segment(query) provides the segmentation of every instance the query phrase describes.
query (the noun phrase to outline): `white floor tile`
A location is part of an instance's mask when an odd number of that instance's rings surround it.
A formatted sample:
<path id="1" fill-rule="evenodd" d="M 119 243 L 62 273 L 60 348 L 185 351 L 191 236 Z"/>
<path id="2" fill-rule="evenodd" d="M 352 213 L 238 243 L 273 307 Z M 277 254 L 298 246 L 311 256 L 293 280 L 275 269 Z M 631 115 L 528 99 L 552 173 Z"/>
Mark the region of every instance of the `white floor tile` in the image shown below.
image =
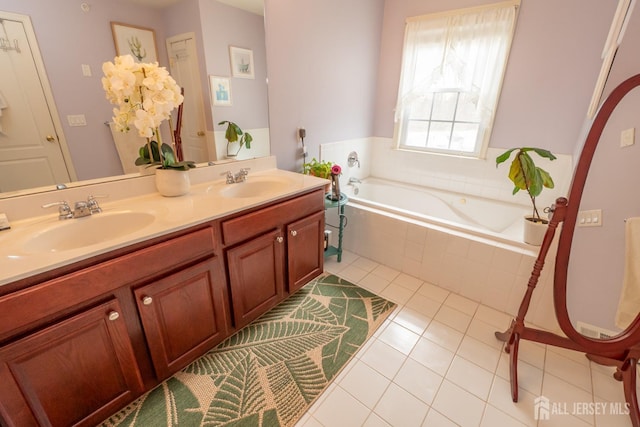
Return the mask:
<path id="1" fill-rule="evenodd" d="M 348 427 L 359 426 L 363 424 L 369 415 L 370 410 L 355 398 L 340 387 L 335 387 L 313 414 L 313 418 L 317 419 L 323 426 L 330 427 Z"/>
<path id="2" fill-rule="evenodd" d="M 493 406 L 512 417 L 528 426 L 533 427 L 537 426 L 537 420 L 534 419 L 534 401 L 538 396 L 524 390 L 520 389 L 518 395 L 518 402 L 513 402 L 511 394 L 509 381 L 496 377 L 494 380 L 490 393 L 488 402 Z"/>
<path id="3" fill-rule="evenodd" d="M 386 391 L 376 406 L 374 412 L 391 425 L 394 426 L 413 427 L 411 426 L 420 427 L 427 413 L 429 406 L 402 388 L 392 383 Z"/>
<path id="4" fill-rule="evenodd" d="M 430 405 L 432 402 L 442 382 L 443 377 L 413 359 L 408 358 L 399 371 L 393 381 L 393 382 L 424 402 Z"/>
<path id="5" fill-rule="evenodd" d="M 473 394 L 483 400 L 487 400 L 493 379 L 494 374 L 478 366 L 463 358 L 456 356 L 453 360 L 445 377 L 449 381 L 457 385 L 463 389 Z"/>
<path id="6" fill-rule="evenodd" d="M 519 359 L 517 366 L 517 379 L 519 387 L 536 395 L 541 395 L 543 371 Z M 509 354 L 502 353 L 498 364 L 497 375 L 506 380 L 510 380 L 510 359 Z"/>
<path id="7" fill-rule="evenodd" d="M 408 275 L 401 272 L 393 281 L 393 283 L 397 284 L 411 290 L 415 292 L 423 285 L 423 281 L 417 278 Z"/>
<path id="8" fill-rule="evenodd" d="M 548 348 L 547 351 L 545 363 L 545 371 L 558 377 L 562 378 L 566 381 L 574 385 L 579 387 L 588 392 L 592 392 L 591 377 L 591 371 L 589 365 L 585 365 L 577 362 L 572 359 L 567 358 Z"/>
<path id="9" fill-rule="evenodd" d="M 472 317 L 447 305 L 445 301 L 445 305 L 442 306 L 434 318 L 437 321 L 453 328 L 461 333 L 465 333 L 471 321 Z"/>
<path id="10" fill-rule="evenodd" d="M 487 405 L 481 422 L 480 427 L 523 427 L 526 425 L 496 408 L 491 405 Z"/>
<path id="11" fill-rule="evenodd" d="M 389 324 L 380 335 L 378 339 L 384 342 L 407 356 L 411 351 L 420 337 L 420 335 L 411 331 L 398 323 L 394 321 Z"/>
<path id="12" fill-rule="evenodd" d="M 566 403 L 570 414 L 574 413 L 573 409 L 573 403 L 581 404 L 589 404 L 593 402 L 593 398 L 592 393 L 585 390 L 547 372 L 544 372 L 542 395 L 549 399 L 552 404 L 556 403 L 561 405 Z M 588 423 L 594 424 L 594 416 L 586 414 L 575 414 L 579 418 Z"/>
<path id="13" fill-rule="evenodd" d="M 458 427 L 458 425 L 435 410 L 435 409 L 431 408 L 428 413 L 426 418 L 421 427 Z"/>
<path id="14" fill-rule="evenodd" d="M 424 338 L 421 338 L 417 343 L 410 355 L 411 358 L 439 374 L 443 376 L 445 375 L 454 356 L 454 352 L 450 351 L 439 345 L 431 341 Z"/>
<path id="15" fill-rule="evenodd" d="M 438 302 L 443 303 L 448 296 L 450 292 L 444 289 L 430 283 L 426 282 L 417 290 L 418 294 L 426 296 Z"/>
<path id="16" fill-rule="evenodd" d="M 440 308 L 442 303 L 432 299 L 426 296 L 416 293 L 408 301 L 405 306 L 419 312 L 430 318 L 435 317 L 436 313 Z"/>
<path id="17" fill-rule="evenodd" d="M 394 269 L 384 265 L 379 265 L 371 272 L 374 274 L 388 281 L 392 281 L 397 278 L 400 274 L 400 272 Z"/>
<path id="18" fill-rule="evenodd" d="M 462 426 L 479 426 L 484 410 L 485 402 L 472 394 L 445 379 L 433 403 L 432 407 L 439 412 L 456 423 Z"/>
<path id="19" fill-rule="evenodd" d="M 475 313 L 479 305 L 478 303 L 467 298 L 457 294 L 451 293 L 444 302 L 444 305 L 451 307 L 468 315 L 473 316 Z"/>
<path id="20" fill-rule="evenodd" d="M 363 425 L 363 427 L 393 427 L 373 412 L 371 412 L 369 416 Z"/>
<path id="21" fill-rule="evenodd" d="M 375 340 L 361 357 L 360 360 L 367 364 L 390 380 L 394 378 L 396 374 L 406 359 L 405 355 L 382 341 Z"/>
<path id="22" fill-rule="evenodd" d="M 361 257 L 353 261 L 352 265 L 355 267 L 359 268 L 368 272 L 370 272 L 377 268 L 380 265 L 376 262 L 366 258 Z"/>
<path id="23" fill-rule="evenodd" d="M 374 407 L 384 392 L 387 388 L 391 381 L 362 361 L 358 361 L 339 383 L 340 386 L 370 409 Z"/>
<path id="24" fill-rule="evenodd" d="M 412 309 L 405 306 L 405 307 L 400 310 L 394 318 L 393 321 L 401 325 L 415 333 L 422 335 L 431 321 L 432 320 L 429 316 L 424 315 L 417 311 Z"/>
<path id="25" fill-rule="evenodd" d="M 403 305 L 414 295 L 414 291 L 406 288 L 395 283 L 392 283 L 384 289 L 379 295 L 385 298 L 398 304 Z"/>
<path id="26" fill-rule="evenodd" d="M 493 373 L 496 371 L 501 351 L 500 349 L 497 349 L 481 342 L 469 336 L 465 336 L 461 343 L 457 353 L 468 360 Z"/>
<path id="27" fill-rule="evenodd" d="M 383 278 L 372 273 L 365 276 L 362 280 L 358 282 L 358 285 L 378 295 L 380 295 L 384 289 L 388 286 L 390 282 Z"/>
<path id="28" fill-rule="evenodd" d="M 464 336 L 464 334 L 447 325 L 434 320 L 429 325 L 423 334 L 423 337 L 428 339 L 453 352 L 457 350 Z"/>

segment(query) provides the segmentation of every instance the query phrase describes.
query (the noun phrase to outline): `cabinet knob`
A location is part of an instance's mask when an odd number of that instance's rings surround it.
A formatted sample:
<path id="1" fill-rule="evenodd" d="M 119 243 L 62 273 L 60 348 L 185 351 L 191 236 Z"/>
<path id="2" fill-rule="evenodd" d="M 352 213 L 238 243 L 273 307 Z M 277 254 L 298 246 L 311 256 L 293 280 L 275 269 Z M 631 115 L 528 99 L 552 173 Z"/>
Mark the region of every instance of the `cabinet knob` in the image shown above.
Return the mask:
<path id="1" fill-rule="evenodd" d="M 278 243 L 282 243 L 284 240 L 285 239 L 281 236 L 278 236 L 276 239 L 276 240 Z"/>
<path id="2" fill-rule="evenodd" d="M 112 311 L 108 313 L 108 318 L 110 321 L 114 321 L 118 319 L 120 316 L 120 314 L 116 311 Z"/>
<path id="3" fill-rule="evenodd" d="M 291 236 L 295 237 L 297 235 L 297 231 L 295 230 L 291 230 Z"/>
<path id="4" fill-rule="evenodd" d="M 153 298 L 149 296 L 145 296 L 144 298 L 143 296 L 142 303 L 145 305 L 151 305 L 153 301 Z"/>

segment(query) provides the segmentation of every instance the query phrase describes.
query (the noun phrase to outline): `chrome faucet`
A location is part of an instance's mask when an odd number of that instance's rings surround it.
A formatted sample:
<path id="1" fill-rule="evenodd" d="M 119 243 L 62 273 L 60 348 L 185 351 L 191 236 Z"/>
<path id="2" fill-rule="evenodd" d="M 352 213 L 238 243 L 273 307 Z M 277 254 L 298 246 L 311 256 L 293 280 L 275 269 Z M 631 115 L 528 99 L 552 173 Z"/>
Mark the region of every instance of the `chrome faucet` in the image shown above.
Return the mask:
<path id="1" fill-rule="evenodd" d="M 248 170 L 249 172 L 250 168 L 241 168 L 239 172 L 234 176 L 232 172 L 230 171 L 224 172 L 222 175 L 226 177 L 226 184 L 229 184 L 245 182 L 248 175 Z"/>
<path id="2" fill-rule="evenodd" d="M 348 181 L 348 185 L 352 185 L 356 183 L 360 183 L 363 182 L 359 179 L 354 177 L 350 177 Z"/>
<path id="3" fill-rule="evenodd" d="M 95 196 L 89 195 L 87 201 L 79 201 L 75 202 L 73 211 L 67 201 L 60 201 L 42 205 L 42 208 L 48 208 L 58 206 L 58 210 L 59 214 L 58 219 L 63 220 L 74 218 L 79 218 L 102 212 L 102 210 L 96 199 L 98 197 L 107 197 L 105 196 Z"/>

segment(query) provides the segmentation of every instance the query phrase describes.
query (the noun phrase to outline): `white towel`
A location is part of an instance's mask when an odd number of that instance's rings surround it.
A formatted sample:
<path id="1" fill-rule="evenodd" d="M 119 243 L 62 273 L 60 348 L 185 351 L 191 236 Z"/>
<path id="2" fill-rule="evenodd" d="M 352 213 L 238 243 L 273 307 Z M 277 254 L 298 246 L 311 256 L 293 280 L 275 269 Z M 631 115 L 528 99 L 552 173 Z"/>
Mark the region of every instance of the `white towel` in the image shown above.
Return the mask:
<path id="1" fill-rule="evenodd" d="M 623 285 L 615 321 L 616 325 L 620 328 L 624 329 L 633 321 L 640 311 L 640 217 L 626 219 L 625 232 L 625 255 Z"/>

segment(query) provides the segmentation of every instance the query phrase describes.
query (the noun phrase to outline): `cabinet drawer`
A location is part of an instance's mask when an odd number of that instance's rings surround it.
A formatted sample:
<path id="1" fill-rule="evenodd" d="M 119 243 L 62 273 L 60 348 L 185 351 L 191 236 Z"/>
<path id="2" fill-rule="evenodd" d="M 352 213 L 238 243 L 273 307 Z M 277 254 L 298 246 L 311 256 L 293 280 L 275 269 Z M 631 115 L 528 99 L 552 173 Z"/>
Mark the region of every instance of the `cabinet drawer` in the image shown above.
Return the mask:
<path id="1" fill-rule="evenodd" d="M 20 332 L 32 326 L 40 320 L 58 313 L 63 313 L 73 306 L 112 291 L 122 286 L 158 276 L 164 272 L 189 261 L 213 255 L 215 244 L 213 228 L 208 227 L 125 255 L 31 287 L 0 298 L 0 341 L 15 333 Z"/>
<path id="2" fill-rule="evenodd" d="M 225 221 L 222 224 L 223 241 L 225 245 L 232 245 L 243 241 L 313 213 L 324 210 L 323 190 L 320 189 L 313 192 L 294 199 L 288 200 L 266 208 Z"/>

